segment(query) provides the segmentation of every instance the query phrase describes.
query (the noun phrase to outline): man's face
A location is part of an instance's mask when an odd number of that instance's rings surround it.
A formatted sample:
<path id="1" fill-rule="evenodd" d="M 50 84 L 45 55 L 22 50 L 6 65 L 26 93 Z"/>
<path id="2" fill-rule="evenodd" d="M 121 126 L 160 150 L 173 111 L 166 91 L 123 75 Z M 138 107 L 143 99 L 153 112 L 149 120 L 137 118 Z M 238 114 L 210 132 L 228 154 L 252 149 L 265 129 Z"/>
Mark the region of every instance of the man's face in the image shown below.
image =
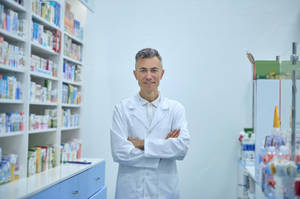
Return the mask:
<path id="1" fill-rule="evenodd" d="M 152 93 L 158 91 L 158 87 L 161 79 L 162 79 L 164 72 L 161 65 L 161 61 L 156 57 L 151 57 L 153 58 L 146 58 L 138 60 L 136 64 L 136 70 L 134 70 L 134 74 L 136 79 L 137 80 L 142 92 L 145 93 Z"/>

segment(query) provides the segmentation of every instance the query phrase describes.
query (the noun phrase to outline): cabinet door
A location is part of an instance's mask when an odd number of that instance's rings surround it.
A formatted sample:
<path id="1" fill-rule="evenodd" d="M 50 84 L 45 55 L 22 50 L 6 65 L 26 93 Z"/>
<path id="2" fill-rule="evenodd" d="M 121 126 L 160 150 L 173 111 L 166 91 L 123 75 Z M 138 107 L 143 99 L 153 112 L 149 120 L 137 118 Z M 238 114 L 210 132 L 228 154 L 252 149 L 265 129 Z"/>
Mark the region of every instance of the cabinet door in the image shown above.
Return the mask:
<path id="1" fill-rule="evenodd" d="M 60 191 L 60 197 L 58 198 L 69 199 L 79 199 L 79 192 L 78 181 L 78 177 L 76 176 L 73 177 L 68 179 L 64 181 L 59 184 L 61 186 Z"/>
<path id="2" fill-rule="evenodd" d="M 98 164 L 92 168 L 88 170 L 88 195 L 90 196 L 97 192 L 97 191 L 102 189 L 104 187 L 105 177 L 105 162 L 100 162 L 102 163 Z"/>
<path id="3" fill-rule="evenodd" d="M 77 178 L 77 185 L 79 192 L 79 198 L 82 199 L 86 199 L 90 197 L 90 195 L 88 195 L 88 189 L 89 185 L 88 180 L 88 171 L 85 171 L 76 176 Z"/>
<path id="4" fill-rule="evenodd" d="M 106 187 L 103 187 L 103 188 L 94 194 L 90 199 L 106 199 L 107 195 L 106 197 L 107 194 L 107 190 Z"/>
<path id="5" fill-rule="evenodd" d="M 55 185 L 37 194 L 32 196 L 33 197 L 29 197 L 29 199 L 43 199 L 56 198 L 60 198 L 60 187 L 59 185 Z"/>

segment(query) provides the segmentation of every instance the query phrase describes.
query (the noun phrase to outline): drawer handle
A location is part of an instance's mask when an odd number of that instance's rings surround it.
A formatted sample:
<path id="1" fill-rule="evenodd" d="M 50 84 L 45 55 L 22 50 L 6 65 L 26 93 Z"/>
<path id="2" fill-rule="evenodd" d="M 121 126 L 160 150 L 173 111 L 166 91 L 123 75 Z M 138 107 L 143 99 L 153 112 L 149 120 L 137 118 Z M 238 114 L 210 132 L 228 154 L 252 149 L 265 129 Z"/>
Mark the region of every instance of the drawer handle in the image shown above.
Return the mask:
<path id="1" fill-rule="evenodd" d="M 97 176 L 96 181 L 98 181 L 102 178 L 98 177 Z"/>
<path id="2" fill-rule="evenodd" d="M 75 195 L 79 193 L 79 191 L 75 191 L 71 194 Z"/>

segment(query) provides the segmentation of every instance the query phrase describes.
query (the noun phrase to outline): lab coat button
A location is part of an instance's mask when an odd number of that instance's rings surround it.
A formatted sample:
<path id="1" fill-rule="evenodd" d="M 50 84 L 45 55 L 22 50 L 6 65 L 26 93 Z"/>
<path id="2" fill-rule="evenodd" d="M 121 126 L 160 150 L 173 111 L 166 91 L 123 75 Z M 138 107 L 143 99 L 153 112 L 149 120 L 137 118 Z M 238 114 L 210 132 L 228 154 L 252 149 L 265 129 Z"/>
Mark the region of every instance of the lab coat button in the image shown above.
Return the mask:
<path id="1" fill-rule="evenodd" d="M 148 196 L 146 193 L 144 197 L 147 198 Z"/>
<path id="2" fill-rule="evenodd" d="M 147 172 L 146 175 L 149 176 L 149 172 Z"/>
<path id="3" fill-rule="evenodd" d="M 148 134 L 152 133 L 150 132 L 152 131 L 148 131 Z"/>

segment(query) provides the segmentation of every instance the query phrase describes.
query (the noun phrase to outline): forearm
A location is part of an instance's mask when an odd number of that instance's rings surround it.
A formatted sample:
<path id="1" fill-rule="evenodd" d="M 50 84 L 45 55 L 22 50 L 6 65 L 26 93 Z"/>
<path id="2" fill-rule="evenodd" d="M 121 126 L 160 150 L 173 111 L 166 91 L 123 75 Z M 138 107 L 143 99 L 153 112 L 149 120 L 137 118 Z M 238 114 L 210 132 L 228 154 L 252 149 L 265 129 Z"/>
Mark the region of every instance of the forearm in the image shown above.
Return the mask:
<path id="1" fill-rule="evenodd" d="M 188 135 L 189 134 L 182 136 L 177 137 L 179 138 L 159 139 L 146 139 L 145 142 L 144 147 L 145 157 L 154 158 L 171 158 L 179 160 L 182 160 L 185 156 L 188 150 L 189 146 L 190 139 Z"/>

